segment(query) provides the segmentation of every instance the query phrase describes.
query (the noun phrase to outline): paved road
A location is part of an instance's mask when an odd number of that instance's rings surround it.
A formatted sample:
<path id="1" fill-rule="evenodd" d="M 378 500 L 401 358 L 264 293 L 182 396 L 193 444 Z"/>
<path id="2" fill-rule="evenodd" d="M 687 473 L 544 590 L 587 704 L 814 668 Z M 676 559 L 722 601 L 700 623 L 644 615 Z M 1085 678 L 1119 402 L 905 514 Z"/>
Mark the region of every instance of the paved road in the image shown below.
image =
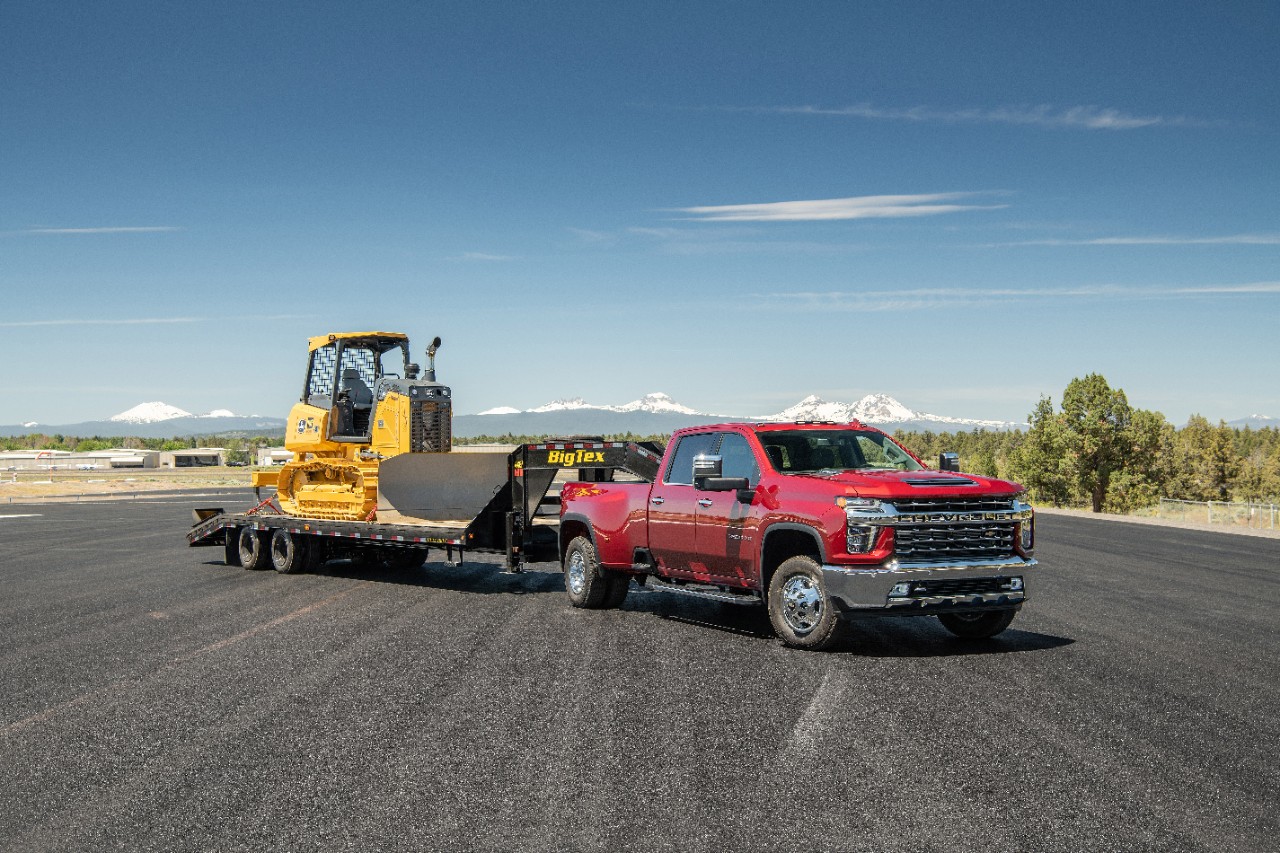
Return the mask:
<path id="1" fill-rule="evenodd" d="M 878 620 L 858 628 L 847 651 L 816 655 L 782 648 L 755 612 L 656 593 L 634 593 L 621 612 L 579 612 L 565 605 L 557 573 L 500 574 L 493 565 L 429 566 L 407 575 L 364 573 L 333 563 L 317 575 L 286 576 L 222 566 L 220 550 L 184 547 L 191 499 L 3 508 L 0 527 L 0 846 L 6 850 L 982 850 L 1275 850 L 1280 848 L 1280 696 L 1276 685 L 1280 542 L 1057 516 L 1041 519 L 1039 555 L 1046 568 L 1033 601 L 1003 637 L 974 645 L 954 640 L 931 620 Z M 248 506 L 246 494 L 214 503 Z"/>

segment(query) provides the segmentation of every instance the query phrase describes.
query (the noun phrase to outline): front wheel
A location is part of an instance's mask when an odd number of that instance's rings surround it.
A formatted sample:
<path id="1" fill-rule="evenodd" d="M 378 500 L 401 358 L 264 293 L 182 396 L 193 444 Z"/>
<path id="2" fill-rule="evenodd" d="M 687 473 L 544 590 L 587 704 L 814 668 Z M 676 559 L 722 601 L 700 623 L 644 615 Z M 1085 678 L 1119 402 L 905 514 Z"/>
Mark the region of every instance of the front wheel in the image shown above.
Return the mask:
<path id="1" fill-rule="evenodd" d="M 629 589 L 630 577 L 623 573 L 612 572 L 601 567 L 594 547 L 588 538 L 579 536 L 573 539 L 566 550 L 563 563 L 566 592 L 573 607 L 589 609 L 611 609 L 620 606 Z"/>
<path id="2" fill-rule="evenodd" d="M 770 620 L 778 636 L 789 646 L 812 650 L 829 649 L 843 637 L 843 626 L 833 605 L 826 593 L 820 568 L 814 560 L 805 556 L 797 556 L 784 561 L 773 574 L 769 586 L 767 602 Z"/>
<path id="3" fill-rule="evenodd" d="M 937 618 L 943 626 L 955 636 L 966 639 L 984 639 L 996 636 L 1008 627 L 1017 613 L 1017 609 L 1007 609 L 969 613 L 953 613 L 939 614 Z"/>

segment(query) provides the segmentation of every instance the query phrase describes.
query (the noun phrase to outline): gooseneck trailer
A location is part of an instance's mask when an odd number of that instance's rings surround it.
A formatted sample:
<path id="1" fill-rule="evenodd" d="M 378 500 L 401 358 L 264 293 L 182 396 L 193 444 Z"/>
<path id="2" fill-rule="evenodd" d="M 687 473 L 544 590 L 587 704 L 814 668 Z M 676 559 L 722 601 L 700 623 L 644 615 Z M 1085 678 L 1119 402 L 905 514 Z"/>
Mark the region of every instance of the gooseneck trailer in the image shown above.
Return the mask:
<path id="1" fill-rule="evenodd" d="M 223 547 L 226 564 L 291 573 L 312 570 L 330 558 L 357 557 L 401 567 L 420 567 L 431 549 L 443 550 L 449 561 L 461 561 L 468 552 L 503 555 L 507 571 L 520 572 L 527 562 L 559 561 L 559 494 L 548 494 L 554 481 L 568 472 L 578 482 L 611 482 L 617 477 L 650 483 L 657 476 L 661 449 L 648 443 L 583 440 L 522 444 L 509 453 L 456 452 L 384 459 L 378 476 L 378 508 L 362 521 L 316 519 L 284 513 L 269 497 L 247 512 L 229 513 L 220 508 L 196 509 L 187 540 L 191 547 Z"/>

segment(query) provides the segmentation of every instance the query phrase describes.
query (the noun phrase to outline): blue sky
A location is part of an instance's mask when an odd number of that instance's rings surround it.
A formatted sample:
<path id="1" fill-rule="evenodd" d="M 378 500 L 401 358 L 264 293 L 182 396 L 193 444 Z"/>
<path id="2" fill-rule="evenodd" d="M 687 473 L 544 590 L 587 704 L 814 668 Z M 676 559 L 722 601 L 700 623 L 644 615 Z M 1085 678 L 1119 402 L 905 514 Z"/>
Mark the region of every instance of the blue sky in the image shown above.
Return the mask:
<path id="1" fill-rule="evenodd" d="M 300 389 L 308 335 L 377 328 L 411 333 L 417 350 L 441 334 L 440 377 L 454 386 L 457 412 L 539 405 L 561 395 L 618 405 L 657 389 L 703 411 L 764 415 L 812 394 L 846 402 L 877 391 L 934 414 L 1023 420 L 1043 393 L 1057 401 L 1069 379 L 1098 371 L 1139 405 L 1181 423 L 1194 412 L 1214 420 L 1280 412 L 1280 132 L 1280 8 L 1273 3 L 796 3 L 0 3 L 0 204 L 0 422 L 66 423 L 105 417 L 144 401 L 283 416 Z"/>

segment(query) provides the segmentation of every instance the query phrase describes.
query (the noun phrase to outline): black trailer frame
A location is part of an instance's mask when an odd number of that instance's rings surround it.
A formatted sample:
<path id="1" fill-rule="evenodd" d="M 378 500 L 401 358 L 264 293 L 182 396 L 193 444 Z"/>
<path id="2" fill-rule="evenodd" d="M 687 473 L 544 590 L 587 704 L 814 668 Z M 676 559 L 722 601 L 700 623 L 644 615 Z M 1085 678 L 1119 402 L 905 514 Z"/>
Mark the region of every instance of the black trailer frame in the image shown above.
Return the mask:
<path id="1" fill-rule="evenodd" d="M 270 498 L 246 513 L 227 513 L 221 508 L 193 509 L 193 526 L 186 536 L 191 547 L 223 546 L 228 565 L 239 565 L 238 536 L 242 528 L 262 532 L 284 530 L 295 536 L 316 537 L 332 552 L 359 549 L 419 550 L 443 547 L 450 562 L 462 562 L 467 551 L 504 554 L 506 571 L 521 572 L 526 562 L 559 561 L 559 495 L 547 495 L 558 474 L 575 469 L 581 482 L 607 482 L 614 479 L 615 470 L 624 470 L 650 483 L 657 478 L 662 453 L 652 445 L 629 442 L 587 441 L 556 441 L 521 445 L 508 455 L 506 483 L 496 485 L 492 500 L 472 519 L 418 523 L 390 523 L 374 521 L 336 521 L 288 516 L 275 509 Z"/>

